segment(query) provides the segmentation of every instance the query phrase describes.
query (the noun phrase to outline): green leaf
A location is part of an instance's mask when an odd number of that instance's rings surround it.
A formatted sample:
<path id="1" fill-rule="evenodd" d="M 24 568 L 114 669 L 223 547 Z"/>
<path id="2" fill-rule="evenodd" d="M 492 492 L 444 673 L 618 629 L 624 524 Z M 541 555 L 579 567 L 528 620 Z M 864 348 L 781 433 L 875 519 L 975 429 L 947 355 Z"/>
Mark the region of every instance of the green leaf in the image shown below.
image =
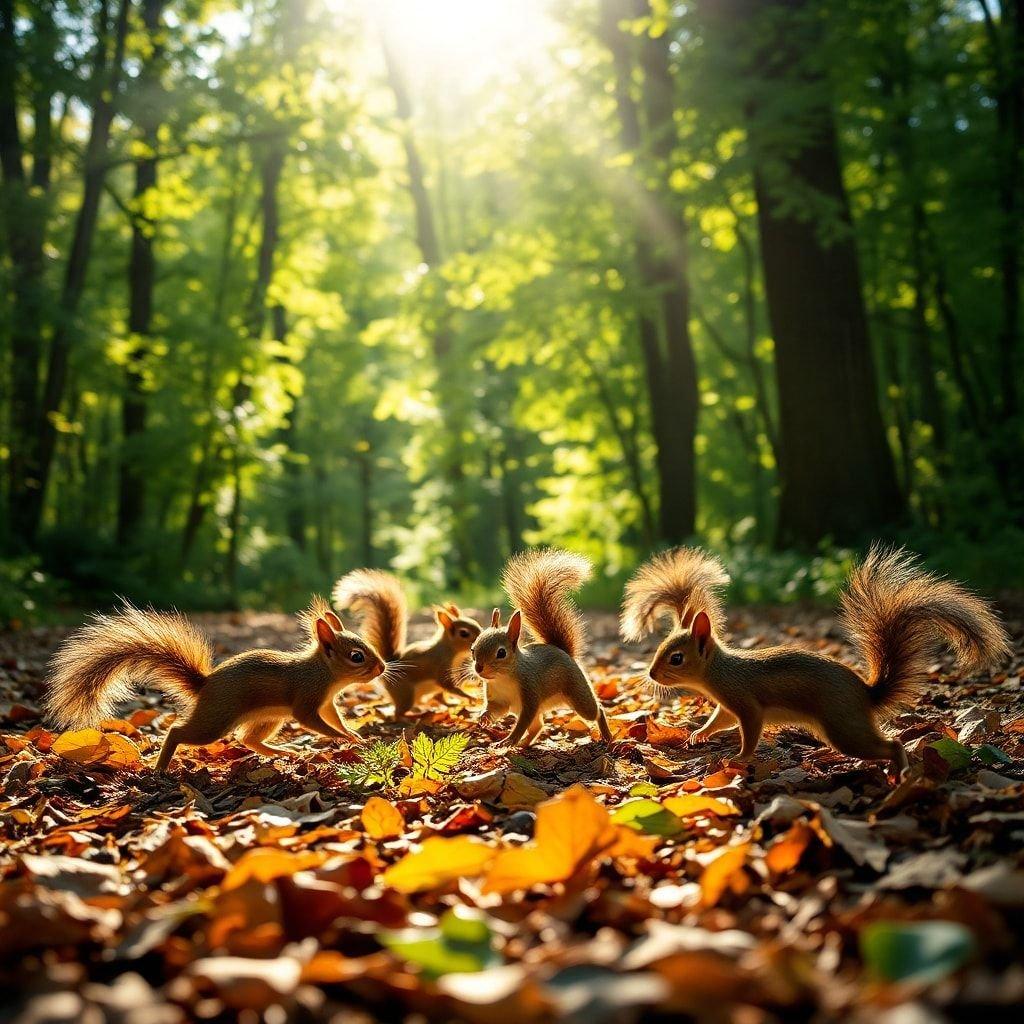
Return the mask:
<path id="1" fill-rule="evenodd" d="M 611 820 L 618 824 L 622 824 L 650 835 L 669 837 L 678 835 L 685 827 L 682 821 L 656 801 L 650 799 L 643 798 L 625 802 L 611 813 Z"/>
<path id="2" fill-rule="evenodd" d="M 658 793 L 658 788 L 653 783 L 647 782 L 640 782 L 633 785 L 629 791 L 629 796 L 634 797 L 655 797 Z"/>
<path id="3" fill-rule="evenodd" d="M 986 765 L 1001 764 L 1012 764 L 1013 760 L 1006 752 L 999 748 L 989 744 L 985 744 L 977 749 L 976 753 L 979 759 Z"/>
<path id="4" fill-rule="evenodd" d="M 469 736 L 464 733 L 455 733 L 442 737 L 435 742 L 421 732 L 415 739 L 411 749 L 413 761 L 412 777 L 436 780 L 442 780 L 454 770 L 458 763 L 459 759 L 469 740 Z"/>
<path id="5" fill-rule="evenodd" d="M 962 770 L 969 766 L 972 756 L 971 750 L 963 744 L 948 738 L 943 738 L 929 745 L 949 764 L 951 769 L 955 771 Z"/>
<path id="6" fill-rule="evenodd" d="M 893 982 L 908 980 L 933 981 L 943 978 L 966 963 L 976 949 L 973 934 L 963 925 L 948 921 L 927 921 L 912 923 L 880 921 L 868 925 L 860 933 L 861 954 L 870 973 L 878 979 Z"/>
<path id="7" fill-rule="evenodd" d="M 380 933 L 380 941 L 398 956 L 420 967 L 427 976 L 434 978 L 451 973 L 476 973 L 494 964 L 499 960 L 492 947 L 492 931 L 483 917 L 467 908 L 459 907 L 447 911 L 442 917 L 436 929 L 412 929 Z"/>

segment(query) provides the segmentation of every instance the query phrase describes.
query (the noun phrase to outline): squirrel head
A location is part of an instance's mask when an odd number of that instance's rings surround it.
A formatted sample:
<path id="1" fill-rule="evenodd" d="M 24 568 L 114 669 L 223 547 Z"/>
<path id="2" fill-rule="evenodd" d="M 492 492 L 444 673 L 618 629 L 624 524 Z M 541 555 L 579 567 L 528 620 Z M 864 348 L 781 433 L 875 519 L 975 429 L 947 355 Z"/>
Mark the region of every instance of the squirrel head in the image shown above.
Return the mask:
<path id="1" fill-rule="evenodd" d="M 385 671 L 385 663 L 373 646 L 357 634 L 345 629 L 339 617 L 329 610 L 315 620 L 315 629 L 318 655 L 325 661 L 333 677 L 357 680 L 371 680 Z"/>
<path id="2" fill-rule="evenodd" d="M 498 675 L 514 674 L 519 652 L 519 643 L 522 626 L 522 618 L 519 610 L 514 611 L 506 627 L 501 627 L 499 613 L 496 609 L 492 616 L 492 627 L 481 632 L 471 649 L 476 674 L 487 680 Z"/>
<path id="3" fill-rule="evenodd" d="M 435 615 L 438 625 L 444 630 L 445 636 L 457 652 L 468 652 L 481 633 L 481 626 L 476 620 L 468 616 L 463 616 L 457 605 L 450 604 L 442 608 L 435 609 Z"/>
<path id="4" fill-rule="evenodd" d="M 661 643 L 649 667 L 648 675 L 658 686 L 666 688 L 701 689 L 716 642 L 713 635 L 710 617 L 702 610 L 694 616 L 688 628 L 680 628 L 674 631 Z"/>

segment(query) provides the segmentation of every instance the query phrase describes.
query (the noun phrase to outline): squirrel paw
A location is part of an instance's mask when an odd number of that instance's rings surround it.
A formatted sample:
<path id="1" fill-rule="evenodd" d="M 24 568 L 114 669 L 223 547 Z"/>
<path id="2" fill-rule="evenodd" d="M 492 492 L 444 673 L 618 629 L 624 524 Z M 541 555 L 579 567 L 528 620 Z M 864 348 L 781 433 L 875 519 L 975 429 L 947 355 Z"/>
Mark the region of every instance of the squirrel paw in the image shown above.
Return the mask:
<path id="1" fill-rule="evenodd" d="M 702 729 L 700 729 L 692 733 L 691 733 L 687 741 L 687 745 L 693 747 L 705 744 L 710 740 L 710 734 Z"/>

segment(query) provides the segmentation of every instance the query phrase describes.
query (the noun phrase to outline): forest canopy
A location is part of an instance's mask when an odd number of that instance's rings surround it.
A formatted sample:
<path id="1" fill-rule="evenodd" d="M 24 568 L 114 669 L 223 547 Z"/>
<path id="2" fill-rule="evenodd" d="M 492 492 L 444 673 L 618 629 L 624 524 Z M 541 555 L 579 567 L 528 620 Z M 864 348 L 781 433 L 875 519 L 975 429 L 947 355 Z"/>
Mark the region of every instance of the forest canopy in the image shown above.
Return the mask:
<path id="1" fill-rule="evenodd" d="M 195 606 L 296 605 L 354 565 L 390 566 L 425 590 L 483 594 L 508 554 L 531 544 L 561 544 L 591 555 L 603 570 L 593 599 L 615 601 L 616 582 L 650 550 L 697 537 L 723 551 L 754 589 L 829 586 L 847 552 L 876 536 L 910 541 L 940 565 L 983 586 L 1019 585 L 1023 503 L 1021 250 L 1024 245 L 1024 5 L 1018 0 L 569 0 L 366 0 L 259 0 L 241 5 L 199 0 L 0 0 L 0 323 L 3 504 L 0 616 L 24 617 L 43 588 Z"/>

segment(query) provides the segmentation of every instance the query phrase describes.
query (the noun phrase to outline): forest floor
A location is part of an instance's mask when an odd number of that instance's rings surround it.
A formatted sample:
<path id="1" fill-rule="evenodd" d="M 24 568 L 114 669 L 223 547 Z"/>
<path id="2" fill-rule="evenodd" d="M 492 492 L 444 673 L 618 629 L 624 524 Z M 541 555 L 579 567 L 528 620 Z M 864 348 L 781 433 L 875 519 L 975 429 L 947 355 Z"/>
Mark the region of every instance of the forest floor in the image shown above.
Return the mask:
<path id="1" fill-rule="evenodd" d="M 268 761 L 231 741 L 180 751 L 167 779 L 149 768 L 171 717 L 147 694 L 97 733 L 57 736 L 42 725 L 37 711 L 46 661 L 64 631 L 45 627 L 0 636 L 0 1020 L 162 1024 L 190 1018 L 283 1021 L 425 1018 L 519 1024 L 556 1019 L 608 1021 L 648 1018 L 755 1021 L 789 1018 L 884 1020 L 1001 1019 L 1024 1002 L 1024 628 L 1019 608 L 1006 610 L 1017 652 L 1008 670 L 988 678 L 958 680 L 941 661 L 920 704 L 893 722 L 911 757 L 911 777 L 896 786 L 885 768 L 841 756 L 794 729 L 765 737 L 752 772 L 729 762 L 737 742 L 728 732 L 693 750 L 685 740 L 709 709 L 700 699 L 659 706 L 636 682 L 652 646 L 624 649 L 612 615 L 592 615 L 591 673 L 619 741 L 609 750 L 569 715 L 557 716 L 534 748 L 509 756 L 494 748 L 501 733 L 475 724 L 476 706 L 432 707 L 403 729 L 380 719 L 386 706 L 372 685 L 347 695 L 342 714 L 366 736 L 385 741 L 383 778 L 358 784 L 358 750 L 287 729 L 300 754 Z M 785 640 L 849 659 L 833 619 L 820 611 L 769 608 L 734 611 L 729 630 L 741 647 Z M 257 646 L 294 647 L 300 632 L 285 615 L 202 616 L 222 655 Z M 464 750 L 426 743 L 458 730 L 470 737 Z"/>

